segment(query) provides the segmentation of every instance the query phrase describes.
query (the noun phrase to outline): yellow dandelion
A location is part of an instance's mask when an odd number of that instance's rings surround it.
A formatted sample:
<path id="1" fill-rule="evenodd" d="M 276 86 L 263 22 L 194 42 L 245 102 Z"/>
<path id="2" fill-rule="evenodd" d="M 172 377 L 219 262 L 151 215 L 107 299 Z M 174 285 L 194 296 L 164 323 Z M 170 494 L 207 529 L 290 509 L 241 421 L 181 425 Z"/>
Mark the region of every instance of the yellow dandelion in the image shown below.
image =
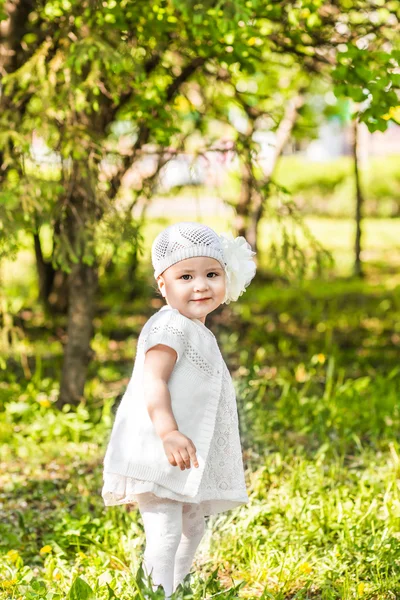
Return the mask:
<path id="1" fill-rule="evenodd" d="M 300 573 L 301 572 L 305 574 L 309 574 L 312 572 L 312 568 L 310 564 L 311 563 L 305 562 L 299 566 Z"/>
<path id="2" fill-rule="evenodd" d="M 87 558 L 87 556 L 84 552 L 80 551 L 76 554 L 78 554 L 79 558 L 83 559 Z"/>
<path id="3" fill-rule="evenodd" d="M 52 575 L 55 580 L 59 580 L 61 578 L 61 574 L 59 570 L 57 569 L 54 570 Z"/>
<path id="4" fill-rule="evenodd" d="M 7 552 L 6 557 L 10 560 L 15 563 L 18 560 L 19 556 L 19 552 L 16 550 L 11 550 Z"/>
<path id="5" fill-rule="evenodd" d="M 318 355 L 317 353 L 317 360 L 320 364 L 324 364 L 326 360 L 326 358 L 324 354 L 323 353 L 319 353 Z"/>
<path id="6" fill-rule="evenodd" d="M 357 592 L 358 596 L 359 596 L 363 595 L 365 588 L 365 583 L 363 582 L 359 582 L 357 586 Z"/>
<path id="7" fill-rule="evenodd" d="M 47 554 L 53 551 L 51 545 L 44 545 L 40 550 L 40 554 L 42 555 Z"/>
<path id="8" fill-rule="evenodd" d="M 51 406 L 51 402 L 47 399 L 40 399 L 39 402 L 40 406 L 44 408 L 47 408 Z"/>
<path id="9" fill-rule="evenodd" d="M 7 589 L 15 586 L 17 582 L 17 580 L 16 579 L 12 579 L 10 580 L 6 580 L 0 581 L 0 585 L 1 585 L 3 589 Z"/>

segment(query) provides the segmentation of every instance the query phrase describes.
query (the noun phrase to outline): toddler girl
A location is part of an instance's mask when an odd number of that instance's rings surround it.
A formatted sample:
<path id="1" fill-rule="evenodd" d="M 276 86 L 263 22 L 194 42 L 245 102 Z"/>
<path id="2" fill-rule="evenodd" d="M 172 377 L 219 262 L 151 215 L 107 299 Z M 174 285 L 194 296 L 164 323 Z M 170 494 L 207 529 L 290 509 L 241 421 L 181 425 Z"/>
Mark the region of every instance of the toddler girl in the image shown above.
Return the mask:
<path id="1" fill-rule="evenodd" d="M 235 389 L 214 335 L 205 325 L 206 316 L 222 304 L 235 300 L 243 293 L 255 274 L 254 253 L 244 237 L 219 235 L 210 227 L 194 222 L 180 222 L 166 228 L 155 239 L 152 246 L 152 262 L 158 287 L 166 302 L 145 324 L 138 339 L 136 356 L 132 376 L 117 411 L 104 461 L 104 483 L 102 494 L 105 505 L 137 504 L 143 521 L 146 538 L 143 566 L 146 575 L 151 576 L 154 590 L 161 584 L 168 599 L 190 571 L 194 556 L 205 530 L 204 517 L 228 510 L 248 502 L 239 434 Z"/>

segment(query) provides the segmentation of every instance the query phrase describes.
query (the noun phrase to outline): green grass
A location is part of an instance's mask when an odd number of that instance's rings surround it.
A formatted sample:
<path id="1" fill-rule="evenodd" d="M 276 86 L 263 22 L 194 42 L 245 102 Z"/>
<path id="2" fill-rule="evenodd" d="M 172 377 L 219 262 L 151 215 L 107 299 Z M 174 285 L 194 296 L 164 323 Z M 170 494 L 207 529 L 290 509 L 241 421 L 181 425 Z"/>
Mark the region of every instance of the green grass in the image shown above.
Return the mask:
<path id="1" fill-rule="evenodd" d="M 354 198 L 354 168 L 351 156 L 344 156 L 328 162 L 322 161 L 310 161 L 298 156 L 283 156 L 279 163 L 275 177 L 277 182 L 289 190 L 293 195 L 295 201 L 307 214 L 317 214 L 334 216 L 349 217 L 353 216 L 353 204 L 348 200 Z M 360 163 L 360 176 L 365 198 L 364 215 L 369 216 L 398 216 L 400 203 L 400 179 L 398 167 L 399 157 L 398 153 L 390 155 L 370 157 Z"/>
<path id="2" fill-rule="evenodd" d="M 397 219 L 387 219 L 365 218 L 363 222 L 363 234 L 362 241 L 363 253 L 362 257 L 370 275 L 377 269 L 382 276 L 382 267 L 396 271 L 400 265 L 400 253 L 399 224 Z M 335 276 L 346 277 L 351 276 L 354 260 L 353 252 L 354 244 L 355 227 L 353 219 L 346 219 L 306 216 L 304 222 L 311 234 L 331 252 L 335 260 Z M 34 260 L 32 249 L 32 239 L 21 233 L 20 240 L 21 249 L 16 262 L 5 260 L 1 266 L 1 280 L 8 290 L 8 297 L 16 306 L 25 300 L 32 302 L 37 294 L 37 285 Z M 281 241 L 281 229 L 276 221 L 265 220 L 260 223 L 259 241 L 260 249 L 257 259 L 262 268 L 269 268 L 267 253 L 272 240 Z M 166 226 L 177 219 L 158 218 L 149 221 L 144 228 L 144 260 L 149 264 L 152 239 Z M 230 230 L 230 224 L 226 219 L 202 217 L 200 213 L 199 222 L 203 222 L 221 232 Z M 304 245 L 304 236 L 298 226 L 294 226 L 293 230 L 300 243 Z M 49 232 L 44 230 L 42 237 L 45 247 L 50 248 Z M 181 214 L 180 220 L 192 220 L 193 216 L 189 214 Z"/>
<path id="3" fill-rule="evenodd" d="M 297 285 L 260 277 L 238 301 L 220 309 L 206 320 L 217 336 L 236 386 L 249 504 L 208 519 L 208 531 L 196 556 L 191 584 L 176 594 L 180 598 L 236 598 L 349 600 L 362 599 L 390 600 L 400 597 L 400 364 L 400 289 L 393 246 L 398 242 L 389 220 L 365 225 L 369 251 L 375 253 L 366 266 L 368 276 L 365 282 L 347 278 L 346 265 L 351 265 L 351 224 L 312 219 L 315 234 L 343 258 L 340 269 L 324 280 L 310 280 Z M 0 502 L 3 514 L 0 523 L 0 600 L 29 599 L 96 598 L 100 600 L 163 597 L 149 591 L 139 577 L 145 538 L 139 512 L 129 507 L 104 507 L 100 494 L 102 461 L 118 398 L 123 393 L 131 371 L 137 336 L 145 320 L 158 306 L 159 300 L 150 293 L 129 303 L 120 296 L 118 303 L 114 285 L 102 286 L 93 345 L 97 356 L 91 365 L 84 406 L 59 412 L 52 407 L 57 397 L 62 348 L 55 328 L 43 315 L 26 283 L 33 281 L 31 256 L 26 253 L 6 281 L 13 295 L 21 335 L 2 372 L 0 384 Z M 151 284 L 151 271 L 142 266 L 143 282 Z M 152 232 L 163 226 L 153 223 Z"/>

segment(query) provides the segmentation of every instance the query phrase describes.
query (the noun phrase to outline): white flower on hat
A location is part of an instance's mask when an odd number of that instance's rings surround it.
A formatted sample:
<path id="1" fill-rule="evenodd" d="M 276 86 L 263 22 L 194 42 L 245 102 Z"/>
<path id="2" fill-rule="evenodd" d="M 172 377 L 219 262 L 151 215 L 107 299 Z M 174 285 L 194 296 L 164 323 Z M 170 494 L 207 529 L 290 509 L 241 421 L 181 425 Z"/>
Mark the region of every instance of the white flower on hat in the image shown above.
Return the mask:
<path id="1" fill-rule="evenodd" d="M 233 237 L 232 233 L 220 234 L 219 237 L 223 250 L 226 263 L 225 269 L 226 277 L 226 294 L 223 302 L 227 304 L 231 301 L 236 301 L 243 293 L 255 275 L 256 271 L 256 266 L 252 258 L 257 252 L 252 251 L 251 246 L 243 236 Z"/>

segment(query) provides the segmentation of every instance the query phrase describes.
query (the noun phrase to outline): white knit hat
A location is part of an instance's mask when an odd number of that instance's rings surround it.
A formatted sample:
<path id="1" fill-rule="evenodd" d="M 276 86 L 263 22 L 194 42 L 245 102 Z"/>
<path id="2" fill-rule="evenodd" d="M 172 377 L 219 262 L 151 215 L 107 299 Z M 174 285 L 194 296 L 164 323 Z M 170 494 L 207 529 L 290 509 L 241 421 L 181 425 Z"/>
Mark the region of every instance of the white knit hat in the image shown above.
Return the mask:
<path id="1" fill-rule="evenodd" d="M 151 253 L 155 279 L 169 267 L 182 260 L 193 257 L 207 256 L 218 260 L 225 270 L 227 282 L 224 302 L 228 304 L 232 300 L 236 300 L 243 293 L 255 274 L 256 268 L 254 261 L 250 259 L 255 253 L 242 235 L 234 239 L 232 235 L 218 235 L 214 230 L 207 226 L 196 222 L 185 221 L 171 225 L 162 231 L 155 239 L 152 245 Z"/>

